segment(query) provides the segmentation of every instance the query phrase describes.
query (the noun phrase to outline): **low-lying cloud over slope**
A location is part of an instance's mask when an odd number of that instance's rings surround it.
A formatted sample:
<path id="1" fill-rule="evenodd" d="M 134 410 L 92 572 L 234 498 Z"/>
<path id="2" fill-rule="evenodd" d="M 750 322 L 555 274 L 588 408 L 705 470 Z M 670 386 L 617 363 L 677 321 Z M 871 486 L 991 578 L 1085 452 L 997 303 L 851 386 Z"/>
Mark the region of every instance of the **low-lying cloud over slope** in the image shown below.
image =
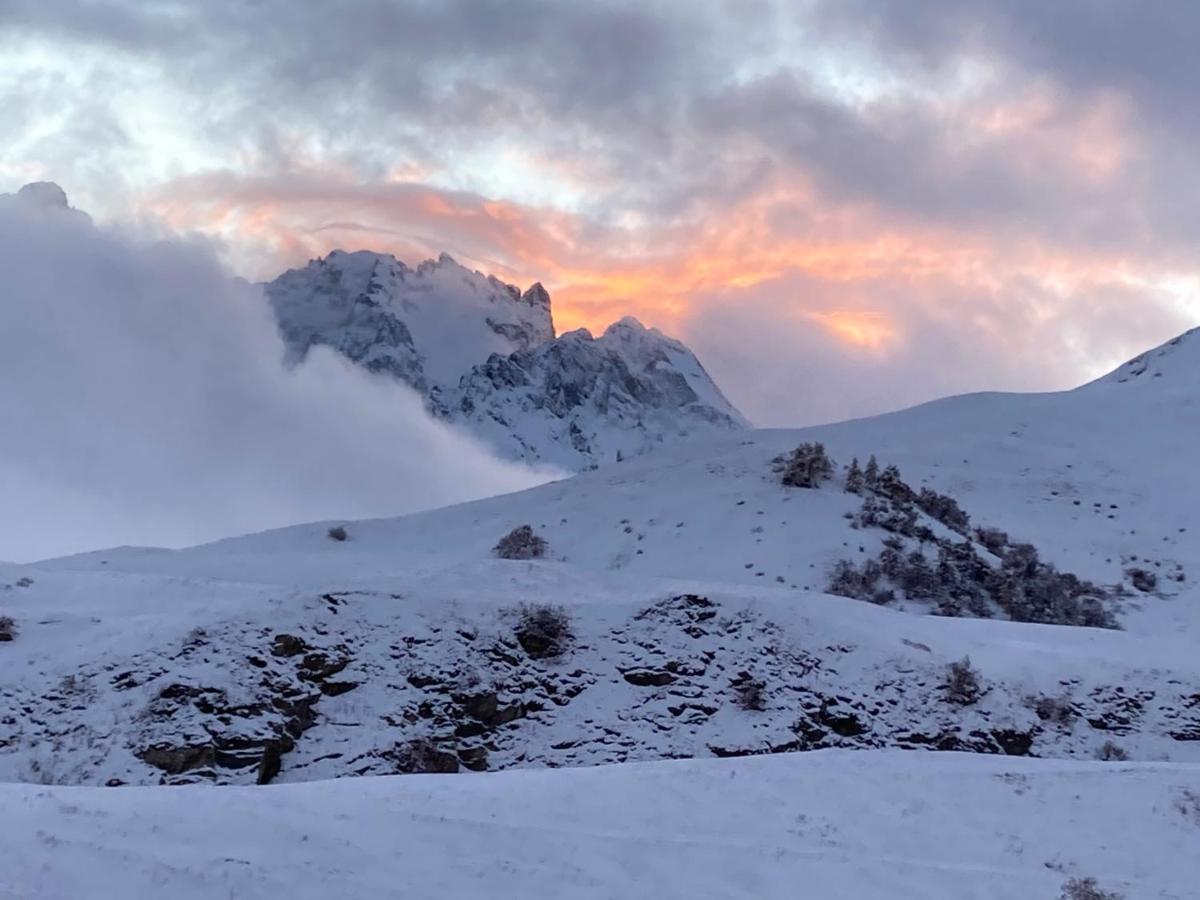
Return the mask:
<path id="1" fill-rule="evenodd" d="M 0 535 L 0 559 L 21 560 L 120 543 L 180 545 L 307 519 L 393 514 L 526 487 L 547 476 L 498 461 L 472 441 L 428 418 L 416 396 L 402 386 L 373 378 L 328 353 L 315 352 L 305 366 L 286 372 L 281 365 L 282 347 L 259 289 L 226 275 L 206 243 L 172 236 L 153 238 L 98 228 L 50 185 L 0 197 Z"/>

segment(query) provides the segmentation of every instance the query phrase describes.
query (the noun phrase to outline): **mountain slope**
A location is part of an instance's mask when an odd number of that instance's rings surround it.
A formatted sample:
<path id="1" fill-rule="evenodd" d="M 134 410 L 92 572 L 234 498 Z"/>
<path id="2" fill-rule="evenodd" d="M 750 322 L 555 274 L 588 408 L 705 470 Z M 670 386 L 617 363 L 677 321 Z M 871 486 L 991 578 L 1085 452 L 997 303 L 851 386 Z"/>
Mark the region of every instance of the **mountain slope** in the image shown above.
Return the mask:
<path id="1" fill-rule="evenodd" d="M 402 870 L 417 893 L 523 895 L 533 883 L 572 896 L 639 894 L 648 884 L 664 896 L 793 896 L 798 879 L 829 896 L 938 898 L 1055 896 L 1070 879 L 1089 879 L 1131 898 L 1190 896 L 1200 815 L 1200 598 L 1199 487 L 1190 451 L 1200 437 L 1190 342 L 1175 343 L 1162 377 L 1039 395 L 983 394 L 952 398 L 886 416 L 797 431 L 757 431 L 681 444 L 528 491 L 401 518 L 298 526 L 177 551 L 126 547 L 0 570 L 0 613 L 13 619 L 0 649 L 0 780 L 41 783 L 0 786 L 0 801 L 14 808 L 17 862 L 0 870 L 0 890 L 29 897 L 74 895 L 98 858 L 123 860 L 112 895 L 140 894 L 151 879 L 180 896 L 279 894 L 376 894 Z M 878 605 L 826 593 L 842 559 L 860 565 L 898 540 L 907 555 L 954 543 L 987 571 L 1004 570 L 1028 540 L 1044 560 L 1099 587 L 1124 630 L 1004 621 L 1006 606 L 939 616 L 918 590 Z M 853 491 L 847 461 L 874 454 L 912 486 L 946 496 L 911 512 L 918 528 L 884 528 L 861 514 L 882 495 Z M 839 465 L 815 488 L 784 485 L 780 465 L 797 445 L 821 441 Z M 527 524 L 546 542 L 540 557 L 498 560 L 492 548 L 514 527 Z M 231 786 L 72 791 L 39 785 L 185 785 L 194 781 Z M 347 776 L 458 772 L 454 777 L 351 780 Z M 978 535 L 975 525 L 1007 530 L 1002 556 L 989 555 L 994 534 Z M 944 514 L 947 496 L 972 522 Z"/>
<path id="2" fill-rule="evenodd" d="M 496 354 L 464 376 L 457 390 L 436 392 L 435 411 L 449 420 L 463 422 L 505 456 L 575 468 L 634 457 L 678 438 L 741 430 L 749 425 L 724 397 L 688 349 L 655 329 L 648 329 L 629 316 L 610 327 L 597 339 L 584 330 L 566 333 L 554 341 L 505 357 Z"/>
<path id="3" fill-rule="evenodd" d="M 284 781 L 405 770 L 409 742 L 430 736 L 457 764 L 505 768 L 832 747 L 938 747 L 1087 758 L 1112 743 L 1135 758 L 1193 759 L 1200 745 L 1200 668 L 1193 648 L 1200 620 L 1197 483 L 1190 457 L 1200 426 L 1189 392 L 1118 387 L 1043 395 L 971 395 L 885 416 L 800 431 L 749 432 L 739 439 L 692 442 L 524 492 L 397 519 L 343 523 L 345 540 L 330 539 L 328 524 L 299 526 L 180 551 L 117 549 L 10 570 L 0 578 L 21 638 L 0 649 L 14 676 L 0 691 L 9 704 L 43 709 L 38 722 L 11 723 L 0 734 L 0 776 L 14 777 L 46 747 L 72 780 L 253 779 L 265 746 L 282 740 Z M 924 554 L 926 571 L 944 578 L 935 546 L 973 547 L 973 565 L 1006 573 L 1014 552 L 1029 579 L 1025 541 L 1072 586 L 1091 582 L 1125 631 L 947 618 L 945 605 L 910 584 L 881 606 L 827 595 L 841 559 L 860 565 L 897 543 L 907 561 Z M 991 554 L 988 539 L 914 512 L 923 536 L 861 521 L 866 496 L 846 491 L 845 461 L 875 454 L 912 485 L 955 497 L 972 524 L 1008 531 L 1004 554 Z M 575 639 L 562 659 L 535 658 L 517 638 L 526 604 L 563 606 Z M 842 466 L 817 489 L 787 487 L 776 461 L 801 442 L 822 441 Z M 945 694 L 945 667 L 968 654 L 987 689 L 979 701 L 959 705 Z M 526 523 L 547 542 L 542 559 L 496 560 L 492 548 L 507 531 Z M 1010 608 L 994 604 L 953 613 L 1005 619 Z M 748 691 L 757 695 L 750 712 L 739 707 Z"/>
<path id="4" fill-rule="evenodd" d="M 387 254 L 336 252 L 287 273 L 265 286 L 292 364 L 302 361 L 312 346 L 325 344 L 366 369 L 396 377 L 424 395 L 432 413 L 474 431 L 505 457 L 577 470 L 639 454 L 675 439 L 739 430 L 747 426 L 686 346 L 627 317 L 595 338 L 583 329 L 555 338 L 548 293 L 537 283 L 525 291 L 462 267 L 446 255 L 411 269 Z"/>

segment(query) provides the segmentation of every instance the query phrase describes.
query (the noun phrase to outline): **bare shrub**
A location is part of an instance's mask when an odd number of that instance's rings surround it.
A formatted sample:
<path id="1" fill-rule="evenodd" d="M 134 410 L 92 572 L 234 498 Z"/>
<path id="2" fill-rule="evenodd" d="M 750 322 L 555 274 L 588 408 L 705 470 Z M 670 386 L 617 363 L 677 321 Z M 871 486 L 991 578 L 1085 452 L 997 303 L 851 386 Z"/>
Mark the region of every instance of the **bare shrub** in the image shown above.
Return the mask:
<path id="1" fill-rule="evenodd" d="M 1129 758 L 1128 753 L 1118 745 L 1111 741 L 1106 741 L 1096 752 L 1096 758 L 1103 761 L 1127 761 Z"/>
<path id="2" fill-rule="evenodd" d="M 787 487 L 815 488 L 832 476 L 834 467 L 832 461 L 827 454 L 822 443 L 801 443 L 783 463 L 782 483 Z"/>
<path id="3" fill-rule="evenodd" d="M 348 534 L 346 529 L 342 526 L 335 526 L 328 529 L 327 535 L 329 539 L 338 542 L 345 542 L 348 538 Z"/>
<path id="4" fill-rule="evenodd" d="M 1156 574 L 1148 570 L 1136 567 L 1130 567 L 1125 570 L 1125 574 L 1129 579 L 1134 588 L 1139 591 L 1145 593 L 1153 592 L 1158 587 L 1158 580 Z"/>
<path id="5" fill-rule="evenodd" d="M 530 560 L 544 557 L 548 548 L 547 541 L 534 533 L 531 525 L 523 525 L 515 528 L 502 538 L 493 549 L 493 553 L 499 558 L 510 560 Z"/>
<path id="6" fill-rule="evenodd" d="M 1004 553 L 1009 541 L 1008 534 L 1001 529 L 986 527 L 975 528 L 975 538 L 987 551 L 998 557 L 1003 557 Z"/>
<path id="7" fill-rule="evenodd" d="M 551 604 L 525 604 L 520 607 L 518 622 L 515 633 L 518 641 L 529 656 L 534 659 L 557 658 L 565 653 L 574 637 L 571 619 L 563 607 Z"/>
<path id="8" fill-rule="evenodd" d="M 766 707 L 765 682 L 751 677 L 747 673 L 743 673 L 743 677 L 733 685 L 735 703 L 741 709 L 747 711 L 763 711 Z"/>
<path id="9" fill-rule="evenodd" d="M 1124 900 L 1124 895 L 1113 891 L 1102 890 L 1094 879 L 1090 878 L 1077 879 L 1073 878 L 1064 885 L 1060 900 Z"/>
<path id="10" fill-rule="evenodd" d="M 1068 699 L 1064 698 L 1044 697 L 1044 696 L 1036 699 L 1033 705 L 1034 713 L 1044 722 L 1059 725 L 1069 724 L 1074 718 L 1076 714 L 1072 705 Z"/>
<path id="11" fill-rule="evenodd" d="M 1200 827 L 1200 794 L 1188 789 L 1184 788 L 1176 799 L 1176 807 L 1182 815 L 1188 818 L 1196 825 Z"/>
<path id="12" fill-rule="evenodd" d="M 944 685 L 947 701 L 960 705 L 970 705 L 976 702 L 983 693 L 977 672 L 971 665 L 969 657 L 965 657 L 961 660 L 947 665 Z"/>
<path id="13" fill-rule="evenodd" d="M 16 624 L 10 616 L 4 615 L 0 617 L 0 642 L 12 641 L 15 637 L 17 633 Z"/>

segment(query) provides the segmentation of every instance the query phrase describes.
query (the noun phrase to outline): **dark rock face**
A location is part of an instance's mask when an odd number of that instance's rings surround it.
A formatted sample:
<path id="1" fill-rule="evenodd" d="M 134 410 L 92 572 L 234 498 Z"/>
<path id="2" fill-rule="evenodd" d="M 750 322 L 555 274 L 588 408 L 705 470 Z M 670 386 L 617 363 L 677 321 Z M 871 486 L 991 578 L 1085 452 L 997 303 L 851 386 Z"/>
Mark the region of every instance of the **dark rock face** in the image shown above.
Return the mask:
<path id="1" fill-rule="evenodd" d="M 161 770 L 170 775 L 179 775 L 197 768 L 210 768 L 215 765 L 216 751 L 212 745 L 191 747 L 150 747 L 137 754 L 144 762 Z"/>
<path id="2" fill-rule="evenodd" d="M 684 594 L 654 600 L 614 618 L 579 620 L 567 654 L 537 659 L 522 647 L 512 612 L 489 609 L 448 620 L 443 605 L 400 606 L 403 618 L 379 615 L 392 596 L 349 591 L 309 597 L 300 621 L 289 621 L 286 634 L 236 621 L 207 629 L 205 640 L 147 649 L 44 695 L 19 695 L 0 683 L 0 753 L 78 731 L 90 703 L 110 702 L 115 714 L 129 713 L 110 733 L 79 742 L 97 762 L 79 780 L 143 783 L 253 783 L 403 772 L 471 772 L 529 766 L 565 766 L 710 755 L 729 756 L 836 748 L 879 748 L 1092 758 L 1102 740 L 1117 740 L 1136 759 L 1200 740 L 1200 685 L 1164 675 L 1141 686 L 1064 680 L 1042 697 L 994 678 L 971 704 L 952 703 L 945 690 L 946 660 L 925 648 L 910 654 L 897 638 L 898 666 L 821 634 L 776 624 L 755 604 Z M 363 686 L 361 695 L 341 700 L 351 685 Z M 745 686 L 756 684 L 754 702 L 745 702 Z"/>
<path id="3" fill-rule="evenodd" d="M 507 705 L 501 705 L 497 694 L 493 692 L 466 697 L 461 701 L 463 712 L 468 716 L 479 721 L 483 725 L 490 730 L 513 721 L 523 716 L 525 712 L 524 706 L 520 702 Z"/>
<path id="4" fill-rule="evenodd" d="M 300 638 L 286 634 L 281 634 L 276 636 L 269 651 L 274 655 L 280 657 L 292 657 L 305 652 L 308 648 L 307 644 Z"/>
<path id="5" fill-rule="evenodd" d="M 409 774 L 454 774 L 460 771 L 460 760 L 454 752 L 442 749 L 428 739 L 416 739 L 392 749 L 384 756 L 395 764 L 397 772 Z"/>
<path id="6" fill-rule="evenodd" d="M 257 785 L 269 784 L 280 772 L 282 763 L 282 745 L 278 742 L 269 742 L 264 746 L 257 776 Z"/>
<path id="7" fill-rule="evenodd" d="M 641 687 L 659 687 L 671 684 L 675 681 L 675 676 L 668 671 L 663 670 L 636 669 L 623 672 L 623 678 L 631 684 Z"/>

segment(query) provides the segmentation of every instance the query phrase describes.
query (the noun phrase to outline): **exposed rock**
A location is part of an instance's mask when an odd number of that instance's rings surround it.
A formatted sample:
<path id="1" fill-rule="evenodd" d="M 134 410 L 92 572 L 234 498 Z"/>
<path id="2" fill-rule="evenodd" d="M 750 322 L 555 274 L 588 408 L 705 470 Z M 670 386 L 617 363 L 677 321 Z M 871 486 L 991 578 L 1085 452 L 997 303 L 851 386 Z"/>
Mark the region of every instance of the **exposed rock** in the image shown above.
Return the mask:
<path id="1" fill-rule="evenodd" d="M 640 669 L 633 669 L 622 672 L 625 681 L 638 687 L 659 687 L 671 684 L 675 681 L 675 677 L 671 672 L 664 670 Z"/>
<path id="2" fill-rule="evenodd" d="M 201 746 L 185 747 L 157 746 L 144 749 L 136 755 L 146 763 L 171 775 L 177 775 L 199 768 L 208 768 L 215 765 L 216 748 L 210 744 Z"/>
<path id="3" fill-rule="evenodd" d="M 269 742 L 263 748 L 261 760 L 257 775 L 257 785 L 269 784 L 280 773 L 282 761 L 282 748 L 278 742 Z"/>
<path id="4" fill-rule="evenodd" d="M 306 652 L 309 648 L 303 639 L 289 634 L 278 634 L 274 639 L 271 649 L 272 654 L 279 657 L 291 657 Z"/>
<path id="5" fill-rule="evenodd" d="M 462 707 L 465 714 L 478 721 L 488 728 L 495 728 L 515 720 L 526 714 L 524 707 L 520 702 L 502 706 L 499 702 L 498 696 L 494 691 L 463 698 Z"/>

